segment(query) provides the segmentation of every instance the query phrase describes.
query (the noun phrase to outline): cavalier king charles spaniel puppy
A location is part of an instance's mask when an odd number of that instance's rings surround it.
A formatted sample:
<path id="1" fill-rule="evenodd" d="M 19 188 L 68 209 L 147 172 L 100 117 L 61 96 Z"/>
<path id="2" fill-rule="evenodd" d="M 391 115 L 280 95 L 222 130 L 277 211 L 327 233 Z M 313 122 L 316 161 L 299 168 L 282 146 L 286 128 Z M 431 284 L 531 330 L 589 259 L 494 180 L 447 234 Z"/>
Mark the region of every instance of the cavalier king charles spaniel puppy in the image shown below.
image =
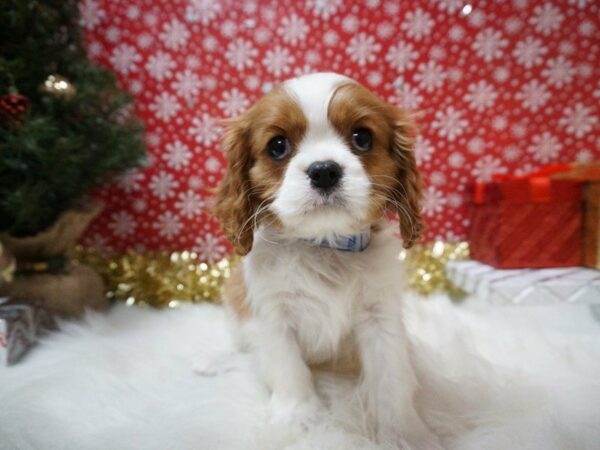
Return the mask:
<path id="1" fill-rule="evenodd" d="M 242 342 L 255 356 L 261 374 L 272 393 L 271 402 L 272 422 L 308 425 L 322 407 L 312 379 L 311 368 L 317 366 L 343 370 L 355 367 L 360 372 L 359 388 L 378 441 L 404 448 L 441 449 L 439 442 L 418 415 L 412 402 L 418 384 L 411 364 L 402 314 L 402 296 L 406 288 L 398 256 L 402 246 L 409 249 L 425 228 L 420 213 L 420 181 L 412 148 L 413 129 L 406 112 L 387 104 L 357 82 L 335 73 L 317 73 L 290 79 L 268 93 L 243 115 L 228 121 L 224 144 L 229 166 L 216 195 L 215 212 L 226 234 L 244 260 L 232 273 L 222 295 L 232 313 Z M 391 212 L 398 214 L 401 239 L 396 238 L 387 220 Z"/>

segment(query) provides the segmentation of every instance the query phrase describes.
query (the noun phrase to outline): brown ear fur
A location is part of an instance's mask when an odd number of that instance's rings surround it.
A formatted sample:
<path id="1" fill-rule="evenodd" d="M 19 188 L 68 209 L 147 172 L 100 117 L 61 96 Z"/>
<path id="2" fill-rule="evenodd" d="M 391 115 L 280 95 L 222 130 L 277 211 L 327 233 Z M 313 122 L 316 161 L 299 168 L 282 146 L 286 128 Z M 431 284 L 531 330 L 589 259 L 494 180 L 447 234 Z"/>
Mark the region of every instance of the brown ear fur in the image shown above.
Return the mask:
<path id="1" fill-rule="evenodd" d="M 224 139 L 225 152 L 227 159 L 227 167 L 225 175 L 216 191 L 214 213 L 221 223 L 224 233 L 234 246 L 237 253 L 244 256 L 251 250 L 253 242 L 253 229 L 252 216 L 255 211 L 251 190 L 249 172 L 252 166 L 252 155 L 242 118 L 226 121 L 227 130 Z"/>
<path id="2" fill-rule="evenodd" d="M 393 125 L 394 133 L 392 145 L 392 153 L 396 161 L 398 185 L 392 190 L 400 223 L 400 230 L 404 243 L 404 248 L 410 248 L 421 235 L 425 227 L 421 214 L 421 178 L 416 163 L 413 150 L 413 141 L 416 130 L 414 125 L 405 112 L 397 108 L 394 113 L 394 121 Z"/>

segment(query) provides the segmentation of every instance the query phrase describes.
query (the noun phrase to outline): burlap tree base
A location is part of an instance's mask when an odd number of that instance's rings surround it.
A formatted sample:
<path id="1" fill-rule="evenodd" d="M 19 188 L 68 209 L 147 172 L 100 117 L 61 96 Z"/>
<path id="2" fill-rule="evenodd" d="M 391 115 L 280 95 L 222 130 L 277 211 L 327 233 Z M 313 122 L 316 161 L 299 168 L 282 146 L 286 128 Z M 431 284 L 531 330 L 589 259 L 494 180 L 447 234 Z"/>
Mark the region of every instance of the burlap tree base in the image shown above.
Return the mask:
<path id="1" fill-rule="evenodd" d="M 0 286 L 0 295 L 35 300 L 41 303 L 50 312 L 69 317 L 80 316 L 87 307 L 98 310 L 108 308 L 109 302 L 104 293 L 103 279 L 95 271 L 84 265 L 76 264 L 70 261 L 72 251 L 78 239 L 93 218 L 97 215 L 101 208 L 97 205 L 91 205 L 76 211 L 68 211 L 61 215 L 53 225 L 42 232 L 30 237 L 18 238 L 4 234 L 0 238 L 4 245 L 17 260 L 17 273 L 12 282 Z"/>

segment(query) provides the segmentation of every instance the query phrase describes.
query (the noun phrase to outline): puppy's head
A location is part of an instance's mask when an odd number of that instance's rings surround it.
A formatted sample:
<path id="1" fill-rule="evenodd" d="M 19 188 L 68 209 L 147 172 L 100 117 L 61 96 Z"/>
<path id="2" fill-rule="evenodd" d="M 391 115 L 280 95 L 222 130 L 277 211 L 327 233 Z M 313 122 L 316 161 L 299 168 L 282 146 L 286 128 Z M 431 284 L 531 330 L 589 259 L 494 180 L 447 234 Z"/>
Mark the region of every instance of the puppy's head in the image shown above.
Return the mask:
<path id="1" fill-rule="evenodd" d="M 224 144 L 229 167 L 217 191 L 215 211 L 227 236 L 241 255 L 247 254 L 252 246 L 254 229 L 261 224 L 273 227 L 292 237 L 314 239 L 358 232 L 392 210 L 398 213 L 405 248 L 409 248 L 420 235 L 424 227 L 420 214 L 420 181 L 412 149 L 412 127 L 405 112 L 386 103 L 357 83 L 338 74 L 319 73 L 289 80 L 266 95 L 244 114 L 228 121 Z"/>

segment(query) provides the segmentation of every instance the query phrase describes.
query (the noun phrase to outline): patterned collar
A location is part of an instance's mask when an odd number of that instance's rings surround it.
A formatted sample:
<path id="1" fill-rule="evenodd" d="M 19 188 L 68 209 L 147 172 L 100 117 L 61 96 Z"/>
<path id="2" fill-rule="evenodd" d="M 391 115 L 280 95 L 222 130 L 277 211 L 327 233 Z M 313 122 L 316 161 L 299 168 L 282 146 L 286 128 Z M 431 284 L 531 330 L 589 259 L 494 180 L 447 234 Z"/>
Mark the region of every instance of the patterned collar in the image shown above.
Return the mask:
<path id="1" fill-rule="evenodd" d="M 362 252 L 368 247 L 371 237 L 371 229 L 369 227 L 356 234 L 350 235 L 336 235 L 333 239 L 313 240 L 306 240 L 311 244 L 343 251 L 354 252 Z"/>

